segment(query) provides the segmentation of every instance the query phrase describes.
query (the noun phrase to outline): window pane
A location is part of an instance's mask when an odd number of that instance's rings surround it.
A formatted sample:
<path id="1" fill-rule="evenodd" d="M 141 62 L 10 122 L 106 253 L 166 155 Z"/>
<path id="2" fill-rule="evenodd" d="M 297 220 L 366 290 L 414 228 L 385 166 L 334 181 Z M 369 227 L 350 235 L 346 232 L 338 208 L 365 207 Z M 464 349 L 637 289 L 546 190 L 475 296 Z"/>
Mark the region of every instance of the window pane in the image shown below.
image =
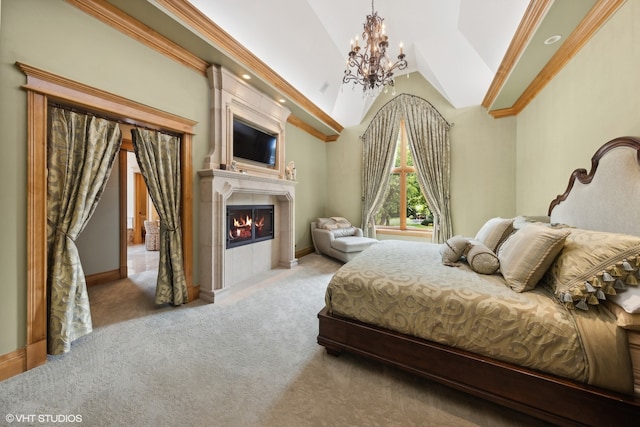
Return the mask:
<path id="1" fill-rule="evenodd" d="M 400 194 L 400 179 L 398 174 L 392 174 L 390 177 L 383 205 L 375 215 L 375 225 L 392 226 L 399 226 L 400 208 L 399 198 Z"/>
<path id="2" fill-rule="evenodd" d="M 423 228 L 428 225 L 432 225 L 432 216 L 425 199 L 420 190 L 416 175 L 415 173 L 409 173 L 406 175 L 407 204 L 407 226 Z"/>
<path id="3" fill-rule="evenodd" d="M 410 146 L 407 141 L 407 156 L 406 165 L 409 166 L 413 167 L 414 165 L 413 158 Z"/>
<path id="4" fill-rule="evenodd" d="M 394 167 L 400 167 L 401 165 L 401 147 L 402 143 L 401 136 L 401 132 L 399 132 L 396 146 L 396 150 L 394 156 L 393 168 Z"/>

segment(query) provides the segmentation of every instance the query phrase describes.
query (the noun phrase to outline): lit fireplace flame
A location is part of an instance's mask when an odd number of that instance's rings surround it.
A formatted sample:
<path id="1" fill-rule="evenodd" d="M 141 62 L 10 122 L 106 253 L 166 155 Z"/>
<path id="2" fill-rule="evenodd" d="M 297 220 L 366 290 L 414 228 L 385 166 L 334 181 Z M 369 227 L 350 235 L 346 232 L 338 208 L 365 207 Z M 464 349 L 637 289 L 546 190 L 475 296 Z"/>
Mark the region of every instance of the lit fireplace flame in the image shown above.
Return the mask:
<path id="1" fill-rule="evenodd" d="M 264 225 L 264 217 L 262 217 L 255 223 L 255 227 L 259 229 L 261 229 Z"/>
<path id="2" fill-rule="evenodd" d="M 249 216 L 245 216 L 247 217 L 243 220 L 244 219 L 240 218 L 240 221 L 236 218 L 233 219 L 234 225 L 234 227 L 238 228 L 241 227 L 250 227 L 252 224 L 252 220 Z"/>

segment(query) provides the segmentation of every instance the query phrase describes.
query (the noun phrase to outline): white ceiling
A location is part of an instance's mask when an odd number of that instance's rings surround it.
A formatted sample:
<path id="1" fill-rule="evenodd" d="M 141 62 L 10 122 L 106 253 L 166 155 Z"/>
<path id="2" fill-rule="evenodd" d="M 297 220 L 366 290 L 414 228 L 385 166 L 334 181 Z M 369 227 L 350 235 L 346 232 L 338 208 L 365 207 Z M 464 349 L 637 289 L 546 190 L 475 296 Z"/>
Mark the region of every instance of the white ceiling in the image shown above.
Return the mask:
<path id="1" fill-rule="evenodd" d="M 235 1 L 223 0 L 188 0 L 195 6 L 320 108 L 344 126 L 359 124 L 371 104 L 372 99 L 363 99 L 361 90 L 341 83 L 351 39 L 361 33 L 367 15 L 371 13 L 371 2 L 367 0 L 256 0 Z M 416 71 L 425 77 L 456 109 L 480 104 L 486 93 L 529 3 L 529 0 L 377 0 L 374 8 L 385 21 L 390 43 L 388 54 L 393 59 L 399 52 L 398 43 L 403 43 L 409 67 L 398 75 Z"/>

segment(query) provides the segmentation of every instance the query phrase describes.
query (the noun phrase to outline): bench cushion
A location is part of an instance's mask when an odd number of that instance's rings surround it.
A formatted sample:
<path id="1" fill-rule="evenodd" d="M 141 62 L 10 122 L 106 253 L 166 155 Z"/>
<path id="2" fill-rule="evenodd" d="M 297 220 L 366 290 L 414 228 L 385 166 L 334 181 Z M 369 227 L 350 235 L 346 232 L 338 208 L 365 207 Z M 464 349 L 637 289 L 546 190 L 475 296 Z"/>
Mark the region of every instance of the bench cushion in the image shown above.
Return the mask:
<path id="1" fill-rule="evenodd" d="M 372 244 L 378 242 L 378 240 L 370 238 L 353 236 L 348 236 L 334 239 L 331 244 L 332 248 L 345 253 L 358 252 L 362 251 L 367 248 Z"/>

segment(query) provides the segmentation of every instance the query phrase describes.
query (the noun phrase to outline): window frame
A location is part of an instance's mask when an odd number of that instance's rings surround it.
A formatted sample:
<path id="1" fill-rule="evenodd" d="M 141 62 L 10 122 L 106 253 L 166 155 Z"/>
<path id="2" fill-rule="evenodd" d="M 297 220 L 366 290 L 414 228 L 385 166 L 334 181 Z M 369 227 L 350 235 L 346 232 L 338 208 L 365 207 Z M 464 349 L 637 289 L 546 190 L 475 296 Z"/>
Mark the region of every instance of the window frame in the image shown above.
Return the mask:
<path id="1" fill-rule="evenodd" d="M 408 140 L 405 120 L 401 119 L 399 129 L 400 127 L 397 143 L 400 147 L 399 153 L 400 165 L 391 168 L 389 175 L 399 174 L 400 188 L 399 212 L 407 212 L 407 175 L 411 173 L 416 174 L 416 167 L 407 165 L 407 156 L 409 149 L 409 140 Z M 419 228 L 407 227 L 407 220 L 406 214 L 399 217 L 400 225 L 398 226 L 375 225 L 376 234 L 396 235 L 422 237 L 432 237 L 433 231 Z M 396 151 L 399 149 L 396 146 Z"/>

